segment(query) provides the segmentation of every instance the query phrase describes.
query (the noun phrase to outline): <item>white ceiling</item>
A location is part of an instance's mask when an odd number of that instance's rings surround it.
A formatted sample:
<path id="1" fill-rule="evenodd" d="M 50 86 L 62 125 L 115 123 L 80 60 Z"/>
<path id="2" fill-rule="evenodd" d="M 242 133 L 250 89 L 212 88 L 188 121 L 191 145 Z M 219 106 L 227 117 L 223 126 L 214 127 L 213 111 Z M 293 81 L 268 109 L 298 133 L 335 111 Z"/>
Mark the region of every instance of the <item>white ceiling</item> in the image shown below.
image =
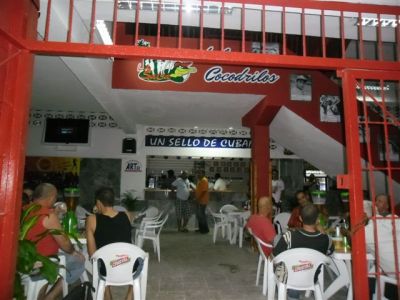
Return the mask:
<path id="1" fill-rule="evenodd" d="M 32 98 L 32 109 L 70 111 L 87 111 L 100 112 L 105 111 L 110 114 L 120 127 L 128 133 L 135 132 L 136 124 L 185 127 L 227 128 L 232 127 L 241 128 L 241 117 L 245 114 L 265 96 L 261 95 L 180 92 L 111 89 L 111 62 L 107 60 L 76 58 L 37 56 L 35 62 Z"/>
<path id="2" fill-rule="evenodd" d="M 36 56 L 35 58 L 32 94 L 32 109 L 60 110 L 65 111 L 89 111 L 100 112 L 104 110 L 95 98 L 68 67 L 60 57 L 52 56 Z"/>

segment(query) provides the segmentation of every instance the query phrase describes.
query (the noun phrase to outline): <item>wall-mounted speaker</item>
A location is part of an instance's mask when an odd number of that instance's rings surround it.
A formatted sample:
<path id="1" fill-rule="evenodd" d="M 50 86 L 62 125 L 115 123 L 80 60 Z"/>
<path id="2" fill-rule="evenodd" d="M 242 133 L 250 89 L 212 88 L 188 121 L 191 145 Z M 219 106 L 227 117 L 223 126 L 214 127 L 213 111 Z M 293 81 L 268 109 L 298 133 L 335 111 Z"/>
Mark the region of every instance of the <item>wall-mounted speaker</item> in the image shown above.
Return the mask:
<path id="1" fill-rule="evenodd" d="M 122 153 L 136 153 L 136 140 L 133 138 L 125 138 L 124 140 L 123 138 L 122 149 Z"/>

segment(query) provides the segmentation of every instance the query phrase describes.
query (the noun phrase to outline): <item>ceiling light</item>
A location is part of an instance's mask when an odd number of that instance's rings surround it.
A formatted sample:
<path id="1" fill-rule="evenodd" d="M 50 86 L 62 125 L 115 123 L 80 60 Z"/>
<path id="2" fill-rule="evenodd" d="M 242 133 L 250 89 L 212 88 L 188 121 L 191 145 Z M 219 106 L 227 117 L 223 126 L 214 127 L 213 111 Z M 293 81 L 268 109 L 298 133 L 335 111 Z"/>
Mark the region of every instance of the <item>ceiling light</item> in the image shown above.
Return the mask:
<path id="1" fill-rule="evenodd" d="M 230 130 L 231 130 L 235 129 L 232 127 L 227 128 Z"/>
<path id="2" fill-rule="evenodd" d="M 222 9 L 221 5 L 214 4 L 212 5 L 203 5 L 203 6 L 196 4 L 186 5 L 182 7 L 182 11 L 200 13 L 202 7 L 204 13 L 213 14 L 220 14 Z M 136 10 L 137 0 L 118 0 L 118 9 Z M 145 10 L 156 11 L 158 10 L 159 2 L 147 1 L 140 1 L 140 10 Z M 179 3 L 169 2 L 161 2 L 161 11 L 179 12 Z M 232 14 L 233 8 L 229 6 L 224 6 L 224 14 Z"/>
<path id="3" fill-rule="evenodd" d="M 103 44 L 108 45 L 112 45 L 113 43 L 108 30 L 107 28 L 104 20 L 96 20 L 96 27 L 98 31 L 103 42 Z"/>

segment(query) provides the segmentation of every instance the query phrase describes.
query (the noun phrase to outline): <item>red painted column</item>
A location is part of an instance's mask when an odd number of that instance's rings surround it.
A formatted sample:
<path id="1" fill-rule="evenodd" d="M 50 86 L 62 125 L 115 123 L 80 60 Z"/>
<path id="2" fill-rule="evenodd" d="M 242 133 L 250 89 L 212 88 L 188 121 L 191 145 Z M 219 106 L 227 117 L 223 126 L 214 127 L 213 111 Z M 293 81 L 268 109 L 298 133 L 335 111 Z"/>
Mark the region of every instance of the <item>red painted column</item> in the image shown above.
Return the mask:
<path id="1" fill-rule="evenodd" d="M 362 173 L 360 157 L 359 135 L 358 130 L 358 115 L 356 95 L 356 79 L 351 75 L 351 71 L 343 71 L 342 81 L 343 83 L 344 109 L 346 140 L 346 148 L 349 183 L 348 187 L 349 191 L 350 217 L 351 227 L 354 228 L 361 223 L 364 217 L 363 206 L 362 181 Z M 352 236 L 352 271 L 354 299 L 359 300 L 368 299 L 369 293 L 367 274 L 367 266 L 365 240 L 365 233 L 363 229 L 355 232 Z"/>
<path id="2" fill-rule="evenodd" d="M 251 127 L 252 147 L 252 201 L 253 213 L 256 209 L 256 204 L 258 200 L 261 196 L 270 196 L 270 188 L 269 167 L 270 163 L 269 140 L 269 127 L 262 125 L 256 125 Z"/>
<path id="3" fill-rule="evenodd" d="M 25 144 L 28 121 L 33 65 L 33 55 L 24 49 L 20 49 L 8 39 L 5 38 L 4 32 L 16 39 L 34 38 L 36 34 L 37 8 L 35 1 L 27 0 L 16 1 L 12 0 L 2 0 L 0 4 L 0 59 L 0 164 L 0 251 L 1 255 L 0 264 L 0 283 L 1 299 L 12 299 L 13 291 L 13 282 L 15 271 L 18 233 L 19 229 L 19 221 L 21 206 L 21 197 L 25 152 Z"/>

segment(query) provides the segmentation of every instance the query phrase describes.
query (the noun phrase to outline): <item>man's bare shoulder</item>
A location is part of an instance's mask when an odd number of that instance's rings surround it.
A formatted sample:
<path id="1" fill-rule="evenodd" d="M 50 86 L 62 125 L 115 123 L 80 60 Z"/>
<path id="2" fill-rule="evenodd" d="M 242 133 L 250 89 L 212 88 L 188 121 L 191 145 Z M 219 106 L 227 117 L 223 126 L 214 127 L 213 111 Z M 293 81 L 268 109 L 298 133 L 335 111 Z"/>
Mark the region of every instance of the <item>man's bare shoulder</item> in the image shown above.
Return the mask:
<path id="1" fill-rule="evenodd" d="M 43 226 L 48 229 L 56 229 L 60 228 L 60 221 L 54 211 L 49 211 L 47 215 L 47 216 L 44 217 L 43 222 Z"/>

